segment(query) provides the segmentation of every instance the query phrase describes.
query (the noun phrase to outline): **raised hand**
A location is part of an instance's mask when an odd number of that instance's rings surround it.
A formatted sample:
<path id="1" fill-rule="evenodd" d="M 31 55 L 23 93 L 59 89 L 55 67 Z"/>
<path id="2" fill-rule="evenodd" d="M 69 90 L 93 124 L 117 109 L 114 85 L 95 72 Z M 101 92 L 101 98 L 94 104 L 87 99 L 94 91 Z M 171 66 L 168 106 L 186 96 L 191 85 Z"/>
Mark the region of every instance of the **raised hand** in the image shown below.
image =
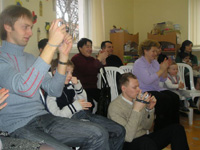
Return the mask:
<path id="1" fill-rule="evenodd" d="M 97 57 L 97 58 L 101 63 L 105 65 L 105 62 L 107 61 L 105 61 L 108 56 L 108 52 L 104 51 L 101 51 L 101 53 L 100 51 Z"/>
<path id="2" fill-rule="evenodd" d="M 78 82 L 78 81 L 77 77 L 72 77 L 71 80 L 72 84 L 76 85 Z"/>
<path id="3" fill-rule="evenodd" d="M 9 95 L 8 92 L 9 94 L 9 90 L 8 90 L 4 88 L 0 89 L 0 110 L 4 108 L 7 104 L 7 103 L 2 104 L 6 99 Z"/>
<path id="4" fill-rule="evenodd" d="M 53 21 L 52 21 L 49 31 L 49 40 L 48 42 L 53 45 L 56 46 L 56 45 L 59 46 L 63 41 L 66 35 L 66 26 L 67 25 L 63 24 L 60 26 L 59 27 L 59 22 L 63 22 L 63 20 L 61 19 L 57 19 Z"/>
<path id="5" fill-rule="evenodd" d="M 59 47 L 58 50 L 59 48 L 60 56 L 62 56 L 63 55 L 68 57 L 68 56 L 73 44 L 72 39 L 72 38 L 67 32 L 63 40 L 63 41 Z"/>
<path id="6" fill-rule="evenodd" d="M 180 82 L 178 88 L 183 89 L 184 87 L 184 83 L 182 82 Z"/>
<path id="7" fill-rule="evenodd" d="M 169 61 L 165 58 L 164 60 L 160 65 L 160 69 L 164 71 L 166 71 L 169 65 Z"/>
<path id="8" fill-rule="evenodd" d="M 154 108 L 156 104 L 157 101 L 155 97 L 154 96 L 150 96 L 148 97 L 149 99 L 149 104 L 147 105 L 147 109 L 151 109 L 150 110 Z"/>
<path id="9" fill-rule="evenodd" d="M 133 109 L 138 112 L 143 109 L 146 105 L 145 103 L 135 100 L 134 102 Z M 148 102 L 149 99 L 145 99 L 145 98 L 148 93 L 146 91 L 146 93 L 142 95 L 142 92 L 141 89 L 137 97 L 138 99 Z"/>

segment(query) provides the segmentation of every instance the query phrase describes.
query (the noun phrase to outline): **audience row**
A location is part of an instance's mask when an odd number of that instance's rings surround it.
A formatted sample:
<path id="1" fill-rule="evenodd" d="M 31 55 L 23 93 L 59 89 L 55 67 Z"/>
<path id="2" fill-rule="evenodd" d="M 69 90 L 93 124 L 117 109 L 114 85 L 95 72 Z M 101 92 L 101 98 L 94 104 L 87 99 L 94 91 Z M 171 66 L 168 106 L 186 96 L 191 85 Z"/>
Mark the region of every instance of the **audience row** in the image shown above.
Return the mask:
<path id="1" fill-rule="evenodd" d="M 92 40 L 83 37 L 77 44 L 79 53 L 75 55 L 69 61 L 69 56 L 72 46 L 72 37 L 65 31 L 66 25 L 57 26 L 62 19 L 57 19 L 52 22 L 49 31 L 49 38 L 45 39 L 38 43 L 40 54 L 37 58 L 23 51 L 32 35 L 32 14 L 28 9 L 18 6 L 9 6 L 0 14 L 0 33 L 2 41 L 2 46 L 0 49 L 0 104 L 0 119 L 0 130 L 4 135 L 8 135 L 11 137 L 1 137 L 4 147 L 10 147 L 14 143 L 18 146 L 24 147 L 25 142 L 30 149 L 46 149 L 67 150 L 73 147 L 80 147 L 80 149 L 95 150 L 127 150 L 131 149 L 146 150 L 151 150 L 162 149 L 170 144 L 172 149 L 188 150 L 189 149 L 185 132 L 179 121 L 180 94 L 182 95 L 187 94 L 180 92 L 168 90 L 164 87 L 159 87 L 159 82 L 165 82 L 166 87 L 170 88 L 171 84 L 176 84 L 176 89 L 180 89 L 184 86 L 178 78 L 177 73 L 177 65 L 166 57 L 159 64 L 157 60 L 158 52 L 160 45 L 158 42 L 151 40 L 146 40 L 140 44 L 139 51 L 141 57 L 134 63 L 133 73 L 124 73 L 118 80 L 120 89 L 122 93 L 114 100 L 110 104 L 108 111 L 108 118 L 91 113 L 95 105 L 93 99 L 99 103 L 100 91 L 97 87 L 97 75 L 101 67 L 108 66 L 114 66 L 119 67 L 124 65 L 118 56 L 112 54 L 113 50 L 112 42 L 108 41 L 102 42 L 101 49 L 96 58 L 92 57 Z M 178 56 L 182 61 L 186 57 L 184 53 L 188 53 L 192 62 L 185 60 L 185 63 L 190 64 L 194 70 L 198 70 L 196 59 L 189 49 L 187 43 L 185 47 Z M 189 96 L 187 97 L 191 107 L 197 108 Z M 40 89 L 46 93 L 45 100 L 41 98 Z M 58 58 L 53 61 L 53 57 L 57 50 L 59 51 Z M 153 132 L 146 134 L 153 127 Z M 52 75 L 48 74 L 50 67 Z M 198 73 L 197 76 L 197 89 L 198 87 Z"/>

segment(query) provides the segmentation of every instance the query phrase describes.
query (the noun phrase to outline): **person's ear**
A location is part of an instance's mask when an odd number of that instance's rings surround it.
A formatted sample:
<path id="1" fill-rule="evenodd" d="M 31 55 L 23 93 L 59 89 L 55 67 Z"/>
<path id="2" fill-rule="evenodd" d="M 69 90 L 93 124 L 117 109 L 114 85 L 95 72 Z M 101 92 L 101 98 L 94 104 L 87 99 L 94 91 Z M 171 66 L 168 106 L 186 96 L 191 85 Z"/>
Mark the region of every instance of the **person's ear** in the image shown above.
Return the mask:
<path id="1" fill-rule="evenodd" d="M 4 27 L 7 32 L 11 32 L 12 31 L 12 27 L 10 25 L 6 24 L 4 24 Z"/>
<path id="2" fill-rule="evenodd" d="M 121 89 L 123 93 L 126 89 L 126 86 L 122 85 L 121 88 Z"/>

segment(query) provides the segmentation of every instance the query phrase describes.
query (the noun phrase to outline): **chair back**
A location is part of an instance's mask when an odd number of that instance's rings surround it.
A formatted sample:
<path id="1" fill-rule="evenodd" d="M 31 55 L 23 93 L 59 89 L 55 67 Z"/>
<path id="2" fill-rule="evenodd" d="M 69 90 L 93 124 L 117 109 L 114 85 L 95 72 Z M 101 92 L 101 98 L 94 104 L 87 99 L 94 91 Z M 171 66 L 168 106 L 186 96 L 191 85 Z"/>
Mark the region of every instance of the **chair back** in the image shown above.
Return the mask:
<path id="1" fill-rule="evenodd" d="M 121 69 L 126 73 L 131 72 L 132 74 L 133 70 L 133 65 L 126 65 L 118 67 Z"/>
<path id="2" fill-rule="evenodd" d="M 121 68 L 115 67 L 104 67 L 105 69 L 106 75 L 108 82 L 109 85 L 111 89 L 111 101 L 115 99 L 119 94 L 118 92 L 117 81 L 117 76 L 122 74 L 124 73 L 123 70 L 119 69 Z M 100 73 L 104 81 L 105 83 L 106 81 L 104 75 L 103 69 L 101 67 L 100 72 Z"/>
<path id="3" fill-rule="evenodd" d="M 191 90 L 196 90 L 194 86 L 193 71 L 191 66 L 187 64 L 181 63 L 177 63 L 178 67 L 178 73 L 182 82 L 185 84 L 183 85 L 187 85 L 185 83 L 185 73 L 186 67 L 189 71 L 189 73 L 188 76 L 189 74 L 190 84 Z M 186 86 L 184 88 L 186 91 Z"/>

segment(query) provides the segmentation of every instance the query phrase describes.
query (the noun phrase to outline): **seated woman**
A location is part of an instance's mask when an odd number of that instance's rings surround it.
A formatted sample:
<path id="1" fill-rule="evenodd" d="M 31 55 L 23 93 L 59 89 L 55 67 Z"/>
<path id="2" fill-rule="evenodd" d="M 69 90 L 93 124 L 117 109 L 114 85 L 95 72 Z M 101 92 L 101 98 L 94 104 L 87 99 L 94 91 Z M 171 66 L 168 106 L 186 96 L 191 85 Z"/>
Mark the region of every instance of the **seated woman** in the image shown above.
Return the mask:
<path id="1" fill-rule="evenodd" d="M 183 62 L 182 60 L 186 52 L 187 53 L 189 54 L 190 64 L 193 69 L 194 70 L 195 70 L 199 71 L 198 60 L 196 56 L 192 54 L 192 50 L 193 44 L 191 41 L 187 40 L 185 40 L 182 44 L 180 50 L 180 51 L 177 55 L 176 59 L 174 60 L 178 63 L 182 63 Z M 200 78 L 196 77 L 194 77 L 194 81 L 195 87 L 197 90 L 200 90 Z M 190 85 L 189 76 L 185 76 L 186 87 L 187 86 L 190 90 Z"/>
<path id="2" fill-rule="evenodd" d="M 169 64 L 169 60 L 165 59 L 160 65 L 156 59 L 157 53 L 157 51 L 160 45 L 157 41 L 151 40 L 146 40 L 140 44 L 139 49 L 139 53 L 141 57 L 134 63 L 133 74 L 137 77 L 139 82 L 140 88 L 144 92 L 148 91 L 147 92 L 156 97 L 157 101 L 157 103 L 155 107 L 155 111 L 156 117 L 154 127 L 154 131 L 165 127 L 173 123 L 179 123 L 179 96 L 176 94 L 159 86 L 159 82 L 163 82 L 166 81 L 167 75 L 167 71 Z"/>
<path id="3" fill-rule="evenodd" d="M 92 107 L 90 108 L 91 112 L 92 110 L 95 105 L 93 101 L 93 99 L 97 102 L 99 101 L 100 93 L 100 89 L 97 88 L 97 74 L 98 74 L 101 67 L 103 67 L 104 64 L 105 66 L 105 60 L 108 56 L 108 53 L 106 52 L 99 53 L 99 55 L 95 58 L 91 56 L 92 54 L 92 42 L 91 40 L 86 38 L 81 38 L 77 44 L 77 47 L 79 51 L 79 53 L 73 56 L 71 60 L 74 63 L 75 67 L 73 75 L 77 77 L 80 81 L 87 94 L 88 101 L 92 103 Z"/>

